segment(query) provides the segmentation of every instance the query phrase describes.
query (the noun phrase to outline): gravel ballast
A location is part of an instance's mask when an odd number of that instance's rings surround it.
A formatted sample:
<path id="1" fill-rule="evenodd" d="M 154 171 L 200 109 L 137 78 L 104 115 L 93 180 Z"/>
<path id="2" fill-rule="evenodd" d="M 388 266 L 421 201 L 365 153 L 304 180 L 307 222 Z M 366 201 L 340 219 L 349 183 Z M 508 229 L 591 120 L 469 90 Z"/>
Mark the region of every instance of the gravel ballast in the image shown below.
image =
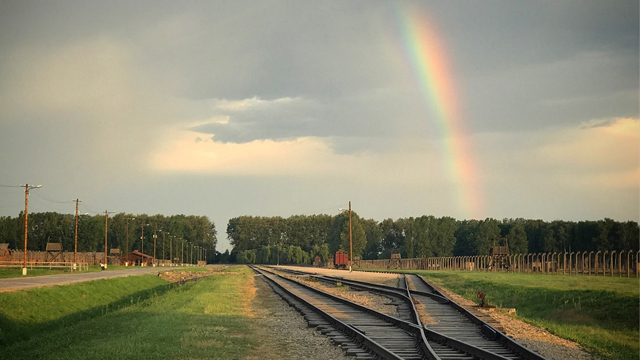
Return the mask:
<path id="1" fill-rule="evenodd" d="M 344 355 L 342 349 L 334 345 L 329 339 L 313 328 L 308 327 L 307 323 L 302 316 L 271 289 L 260 276 L 256 276 L 254 285 L 257 290 L 256 295 L 251 304 L 254 317 L 252 326 L 261 343 L 260 347 L 247 358 L 252 360 L 279 359 L 288 359 L 342 360 L 355 359 Z"/>

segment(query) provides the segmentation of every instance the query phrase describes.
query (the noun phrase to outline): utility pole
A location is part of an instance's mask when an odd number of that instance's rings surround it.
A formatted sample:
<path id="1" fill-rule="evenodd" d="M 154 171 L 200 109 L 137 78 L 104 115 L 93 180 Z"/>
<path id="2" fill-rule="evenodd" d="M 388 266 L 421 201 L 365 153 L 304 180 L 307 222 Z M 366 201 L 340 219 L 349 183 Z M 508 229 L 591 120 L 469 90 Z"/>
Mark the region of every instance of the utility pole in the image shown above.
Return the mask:
<path id="1" fill-rule="evenodd" d="M 172 250 L 173 250 L 172 243 L 173 236 L 170 236 L 170 263 L 171 267 L 173 265 L 173 261 Z"/>
<path id="2" fill-rule="evenodd" d="M 27 274 L 27 247 L 28 227 L 28 198 L 29 190 L 41 187 L 43 185 L 34 186 L 30 186 L 27 184 L 25 184 L 25 214 L 24 237 L 24 260 L 22 273 L 25 277 Z"/>
<path id="3" fill-rule="evenodd" d="M 350 273 L 352 271 L 353 259 L 352 237 L 352 219 L 351 212 L 352 214 L 351 205 L 351 201 L 349 201 L 349 231 L 350 251 L 350 262 L 349 269 Z"/>
<path id="4" fill-rule="evenodd" d="M 74 201 L 76 202 L 75 213 L 75 224 L 74 245 L 74 252 L 73 267 L 74 271 L 76 269 L 77 259 L 77 250 L 78 230 L 78 221 L 79 217 L 78 212 L 79 206 L 79 202 L 81 202 L 78 198 Z"/>
<path id="5" fill-rule="evenodd" d="M 182 244 L 181 259 L 181 264 L 184 264 L 184 239 L 182 239 Z"/>

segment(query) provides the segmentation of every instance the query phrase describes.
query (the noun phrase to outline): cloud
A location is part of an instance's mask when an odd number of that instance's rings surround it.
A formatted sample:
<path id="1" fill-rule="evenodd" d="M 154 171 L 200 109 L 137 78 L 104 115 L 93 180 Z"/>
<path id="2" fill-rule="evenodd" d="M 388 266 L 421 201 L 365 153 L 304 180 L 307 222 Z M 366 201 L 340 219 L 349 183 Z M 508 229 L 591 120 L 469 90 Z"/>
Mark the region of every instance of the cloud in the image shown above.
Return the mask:
<path id="1" fill-rule="evenodd" d="M 219 100 L 213 101 L 215 120 L 192 128 L 196 132 L 213 134 L 216 141 L 222 142 L 245 143 L 257 140 L 280 140 L 311 136 L 325 136 L 331 134 L 328 125 L 326 109 L 313 101 L 300 98 L 281 98 L 273 100 L 265 100 L 256 97 L 237 101 Z M 226 121 L 219 121 L 220 117 Z"/>
<path id="2" fill-rule="evenodd" d="M 620 118 L 613 120 L 594 120 L 588 123 L 600 126 L 568 126 L 543 129 L 536 132 L 505 132 L 476 135 L 478 154 L 481 164 L 479 168 L 488 201 L 487 207 L 490 213 L 513 217 L 527 217 L 549 219 L 559 218 L 567 220 L 569 214 L 573 214 L 573 219 L 589 218 L 594 219 L 605 217 L 636 219 L 640 216 L 638 206 L 640 199 L 640 128 L 638 119 Z"/>
<path id="3" fill-rule="evenodd" d="M 131 49 L 124 43 L 107 36 L 96 38 L 54 49 L 31 46 L 24 46 L 11 52 L 0 70 L 4 80 L 0 86 L 0 106 L 6 118 L 17 117 L 24 118 L 25 114 L 37 115 L 64 114 L 68 117 L 83 115 L 84 121 L 96 121 L 96 115 L 119 112 L 131 106 L 136 88 L 136 77 L 131 59 Z"/>
<path id="4" fill-rule="evenodd" d="M 620 188 L 637 188 L 640 183 L 640 128 L 638 119 L 620 118 L 607 125 L 602 123 L 600 126 L 565 130 L 549 136 L 549 142 L 537 150 L 534 154 L 534 160 L 555 172 L 559 176 L 566 176 L 573 186 Z"/>

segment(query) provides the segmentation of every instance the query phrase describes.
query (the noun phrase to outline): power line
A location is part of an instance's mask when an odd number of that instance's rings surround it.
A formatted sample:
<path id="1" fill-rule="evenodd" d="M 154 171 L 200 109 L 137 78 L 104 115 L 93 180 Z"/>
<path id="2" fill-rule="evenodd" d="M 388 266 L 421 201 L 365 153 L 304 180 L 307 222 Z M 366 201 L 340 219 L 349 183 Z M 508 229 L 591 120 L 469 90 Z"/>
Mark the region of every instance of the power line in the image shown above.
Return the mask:
<path id="1" fill-rule="evenodd" d="M 18 204 L 10 205 L 1 205 L 0 208 L 5 208 L 20 207 L 24 205 L 23 203 L 16 203 Z"/>
<path id="2" fill-rule="evenodd" d="M 103 212 L 101 211 L 96 211 L 87 206 L 86 203 L 82 206 L 90 212 L 94 214 L 99 214 Z"/>
<path id="3" fill-rule="evenodd" d="M 47 197 L 42 194 L 35 195 L 36 193 L 33 194 L 37 197 L 53 203 L 66 204 L 73 202 L 74 201 L 61 201 L 53 200 Z"/>
<path id="4" fill-rule="evenodd" d="M 15 187 L 23 187 L 19 185 L 8 185 L 0 184 L 0 187 L 10 187 L 8 188 Z"/>

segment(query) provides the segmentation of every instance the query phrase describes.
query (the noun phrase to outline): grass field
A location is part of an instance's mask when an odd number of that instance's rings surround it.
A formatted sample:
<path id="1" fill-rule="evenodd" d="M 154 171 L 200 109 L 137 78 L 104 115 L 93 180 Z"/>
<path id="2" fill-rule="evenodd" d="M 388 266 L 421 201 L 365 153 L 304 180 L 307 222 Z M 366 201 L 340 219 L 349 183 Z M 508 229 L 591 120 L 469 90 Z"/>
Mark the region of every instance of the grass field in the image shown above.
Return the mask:
<path id="1" fill-rule="evenodd" d="M 578 342 L 590 352 L 608 359 L 639 359 L 639 321 L 640 317 L 639 284 L 638 279 L 585 276 L 566 276 L 536 274 L 436 271 L 406 271 L 421 274 L 434 283 L 476 302 L 479 290 L 486 294 L 489 302 L 498 306 L 517 309 L 517 317 L 536 326 L 542 327 L 561 337 Z"/>
<path id="2" fill-rule="evenodd" d="M 4 321 L 14 328 L 27 329 L 35 332 L 25 341 L 14 341 L 0 352 L 0 359 L 193 359 L 202 358 L 233 359 L 242 358 L 256 346 L 249 328 L 248 303 L 254 295 L 250 283 L 252 273 L 246 266 L 229 269 L 229 274 L 215 275 L 181 285 L 169 285 L 158 277 L 149 275 L 105 280 L 62 287 L 48 288 L 52 292 L 48 294 L 34 294 L 47 289 L 0 294 L 0 307 Z M 68 308 L 71 302 L 82 299 L 88 289 L 73 288 L 101 282 L 103 287 L 112 282 L 112 290 L 101 290 L 101 286 L 91 287 L 98 299 L 126 285 L 118 281 L 132 281 L 134 278 L 147 283 L 146 297 L 136 298 L 122 290 L 115 301 L 108 301 L 109 307 L 103 304 L 82 306 L 77 309 L 62 310 L 55 314 L 36 310 L 46 305 L 51 309 Z M 41 324 L 49 324 L 48 330 L 40 330 Z M 87 316 L 86 311 L 97 311 L 93 316 Z M 123 304 L 120 308 L 114 307 L 114 303 Z M 142 284 L 131 284 L 138 288 Z M 32 298 L 43 298 L 39 302 Z"/>

